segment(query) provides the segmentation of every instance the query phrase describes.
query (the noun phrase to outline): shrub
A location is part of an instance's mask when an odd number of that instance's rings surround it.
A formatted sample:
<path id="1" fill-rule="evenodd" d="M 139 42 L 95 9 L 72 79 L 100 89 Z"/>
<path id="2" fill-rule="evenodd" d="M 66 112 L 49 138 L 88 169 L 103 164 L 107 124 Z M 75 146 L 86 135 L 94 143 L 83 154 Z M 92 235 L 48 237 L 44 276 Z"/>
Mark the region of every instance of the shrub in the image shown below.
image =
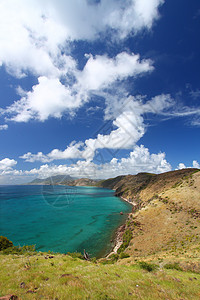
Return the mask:
<path id="1" fill-rule="evenodd" d="M 129 245 L 130 242 L 132 238 L 132 234 L 131 230 L 128 229 L 124 232 L 123 237 L 123 242 L 119 249 L 117 251 L 118 255 L 119 254 L 125 250 Z"/>
<path id="2" fill-rule="evenodd" d="M 13 243 L 6 238 L 7 237 L 1 236 L 0 237 L 0 251 L 8 248 L 13 247 Z"/>
<path id="3" fill-rule="evenodd" d="M 21 246 L 23 247 L 18 246 L 14 246 L 7 248 L 3 250 L 2 251 L 3 254 L 15 254 L 19 255 L 26 254 L 35 253 L 36 251 L 35 252 L 35 247 L 34 245 L 30 245 L 28 246 Z"/>
<path id="4" fill-rule="evenodd" d="M 118 260 L 119 256 L 118 254 L 112 254 L 109 258 L 112 262 L 116 262 Z"/>
<path id="5" fill-rule="evenodd" d="M 176 263 L 169 263 L 165 265 L 164 266 L 165 269 L 174 269 L 180 271 L 182 271 L 182 269 L 179 265 L 179 264 L 175 262 Z"/>
<path id="6" fill-rule="evenodd" d="M 118 260 L 119 256 L 118 254 L 113 254 L 111 255 L 107 258 L 101 260 L 100 263 L 104 265 L 107 264 L 113 264 Z"/>
<path id="7" fill-rule="evenodd" d="M 151 272 L 157 269 L 158 266 L 154 264 L 149 263 L 142 261 L 140 263 L 139 261 L 139 266 L 143 269 L 149 272 Z"/>
<path id="8" fill-rule="evenodd" d="M 121 252 L 119 256 L 120 259 L 126 258 L 130 257 L 130 255 L 126 253 L 122 252 Z"/>

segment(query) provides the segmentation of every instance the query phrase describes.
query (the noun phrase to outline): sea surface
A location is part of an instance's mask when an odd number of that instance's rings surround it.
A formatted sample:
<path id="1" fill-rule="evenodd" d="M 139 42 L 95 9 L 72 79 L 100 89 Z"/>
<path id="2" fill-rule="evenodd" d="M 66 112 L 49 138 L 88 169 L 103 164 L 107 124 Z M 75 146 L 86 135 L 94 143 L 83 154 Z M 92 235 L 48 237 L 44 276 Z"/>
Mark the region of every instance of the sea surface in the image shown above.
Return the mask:
<path id="1" fill-rule="evenodd" d="M 49 251 L 65 253 L 78 251 L 82 253 L 84 249 L 92 256 L 100 257 L 107 254 L 113 248 L 113 239 L 117 228 L 124 223 L 128 213 L 131 212 L 131 205 L 117 197 L 114 196 L 114 191 L 112 190 L 94 187 L 45 186 L 0 186 L 0 235 L 6 236 L 10 240 L 16 245 L 35 245 L 37 251 Z M 121 210 L 124 214 L 120 215 Z"/>

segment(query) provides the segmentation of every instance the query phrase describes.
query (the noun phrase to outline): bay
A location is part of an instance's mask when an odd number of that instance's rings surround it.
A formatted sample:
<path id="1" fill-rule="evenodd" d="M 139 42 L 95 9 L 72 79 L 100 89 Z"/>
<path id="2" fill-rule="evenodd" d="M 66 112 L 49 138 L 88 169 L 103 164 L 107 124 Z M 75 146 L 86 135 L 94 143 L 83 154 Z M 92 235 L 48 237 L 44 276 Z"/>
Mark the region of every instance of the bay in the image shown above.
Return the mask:
<path id="1" fill-rule="evenodd" d="M 114 191 L 108 189 L 93 187 L 46 186 L 0 186 L 0 235 L 6 236 L 10 240 L 16 245 L 35 245 L 37 251 L 50 251 L 63 253 L 72 252 L 83 252 L 84 249 L 92 256 L 100 257 L 105 255 L 110 251 L 113 246 L 113 238 L 117 228 L 124 223 L 128 213 L 131 212 L 131 205 L 117 197 L 114 196 Z M 122 210 L 124 215 L 119 215 Z"/>

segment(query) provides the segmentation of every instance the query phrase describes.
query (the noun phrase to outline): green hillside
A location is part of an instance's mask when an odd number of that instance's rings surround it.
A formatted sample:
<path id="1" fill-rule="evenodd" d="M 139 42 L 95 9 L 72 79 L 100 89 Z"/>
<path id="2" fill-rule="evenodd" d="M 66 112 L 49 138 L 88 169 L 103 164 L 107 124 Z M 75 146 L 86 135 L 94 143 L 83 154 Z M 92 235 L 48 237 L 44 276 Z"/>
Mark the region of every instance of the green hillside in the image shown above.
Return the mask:
<path id="1" fill-rule="evenodd" d="M 126 223 L 118 233 L 118 248 L 106 258 L 102 258 L 98 260 L 87 261 L 80 259 L 81 255 L 75 254 L 71 255 L 40 253 L 34 252 L 29 249 L 18 250 L 12 247 L 1 251 L 0 256 L 1 267 L 0 272 L 0 296 L 15 295 L 19 298 L 9 298 L 13 299 L 153 299 L 200 299 L 200 173 L 198 169 L 185 169 L 156 175 L 147 173 L 141 173 L 137 175 L 120 176 L 112 179 L 98 182 L 98 186 L 115 189 L 115 194 L 124 198 L 134 205 Z"/>
<path id="2" fill-rule="evenodd" d="M 191 270 L 183 271 L 178 264 L 164 264 L 162 260 L 155 265 L 151 263 L 146 263 L 139 261 L 130 262 L 129 259 L 124 259 L 112 264 L 95 263 L 82 260 L 65 255 L 50 255 L 43 253 L 39 253 L 31 255 L 0 255 L 1 264 L 0 275 L 0 296 L 11 295 L 15 295 L 19 298 L 11 298 L 15 299 L 105 299 L 150 299 L 154 300 L 159 299 L 199 299 L 200 295 L 200 289 L 199 285 L 200 279 L 200 274 Z M 194 263 L 194 258 L 188 259 Z"/>

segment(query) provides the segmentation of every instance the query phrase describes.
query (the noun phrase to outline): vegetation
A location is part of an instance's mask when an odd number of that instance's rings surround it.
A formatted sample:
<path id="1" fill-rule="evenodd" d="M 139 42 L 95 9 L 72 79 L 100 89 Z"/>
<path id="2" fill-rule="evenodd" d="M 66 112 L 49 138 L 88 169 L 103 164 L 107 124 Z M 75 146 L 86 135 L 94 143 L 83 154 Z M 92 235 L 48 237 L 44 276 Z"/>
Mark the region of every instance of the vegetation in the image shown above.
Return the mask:
<path id="1" fill-rule="evenodd" d="M 173 269 L 171 270 L 175 269 L 174 270 L 182 271 L 182 269 L 179 264 L 180 263 L 175 262 L 173 263 L 169 263 L 164 265 L 164 268 L 167 269 Z"/>
<path id="2" fill-rule="evenodd" d="M 0 255 L 1 268 L 0 269 L 0 297 L 5 295 L 12 294 L 26 300 L 33 299 L 96 299 L 151 299 L 155 300 L 160 299 L 199 299 L 200 290 L 199 288 L 200 274 L 169 269 L 156 268 L 156 272 L 148 272 L 148 268 L 152 266 L 152 262 L 147 264 L 134 262 L 128 258 L 116 262 L 112 264 L 107 264 L 95 263 L 82 260 L 66 255 L 56 254 L 52 257 L 46 253 L 37 253 L 28 256 L 22 255 Z"/>
<path id="3" fill-rule="evenodd" d="M 121 246 L 120 247 L 117 252 L 119 253 L 117 254 L 119 254 L 125 250 L 129 245 L 130 242 L 132 238 L 132 233 L 130 229 L 128 229 L 124 232 L 123 237 L 123 242 Z"/>
<path id="4" fill-rule="evenodd" d="M 6 238 L 7 237 L 1 236 L 0 237 L 0 251 L 8 248 L 13 246 L 13 243 Z"/>
<path id="5" fill-rule="evenodd" d="M 200 247 L 200 171 L 193 169 L 187 169 L 157 175 L 153 174 L 143 173 L 136 175 L 121 176 L 105 181 L 101 181 L 97 185 L 115 189 L 117 195 L 127 198 L 135 203 L 132 212 L 123 228 L 122 234 L 122 244 L 117 252 L 103 259 L 86 261 L 81 253 L 53 254 L 49 253 L 35 252 L 34 246 L 15 247 L 8 239 L 0 236 L 0 279 L 0 297 L 9 294 L 17 295 L 19 299 L 119 299 L 200 299 L 200 261 L 199 257 Z"/>
<path id="6" fill-rule="evenodd" d="M 78 258 L 84 260 L 84 255 L 83 257 L 82 253 L 78 252 L 68 252 L 67 255 L 71 256 L 73 258 Z"/>
<path id="7" fill-rule="evenodd" d="M 142 262 L 139 262 L 139 266 L 143 269 L 149 272 L 155 271 L 158 267 L 156 264 L 148 263 L 144 261 L 140 261 Z"/>

